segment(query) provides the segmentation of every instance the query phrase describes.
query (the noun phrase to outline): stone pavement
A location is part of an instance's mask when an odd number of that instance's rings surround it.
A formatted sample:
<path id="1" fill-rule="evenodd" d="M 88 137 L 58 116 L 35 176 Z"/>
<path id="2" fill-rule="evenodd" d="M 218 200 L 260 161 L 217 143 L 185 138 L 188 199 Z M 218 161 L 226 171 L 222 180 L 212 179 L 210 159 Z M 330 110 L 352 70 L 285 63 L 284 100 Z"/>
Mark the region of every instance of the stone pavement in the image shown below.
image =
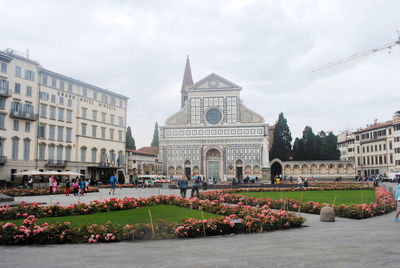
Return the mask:
<path id="1" fill-rule="evenodd" d="M 336 218 L 336 222 L 319 222 L 319 215 L 301 214 L 308 219 L 303 228 L 255 234 L 246 234 L 190 239 L 114 243 L 67 245 L 0 247 L 0 267 L 141 267 L 400 267 L 400 223 L 393 222 L 394 212 L 386 215 L 362 220 L 356 220 Z M 146 196 L 158 194 L 158 189 L 119 189 L 121 195 Z M 106 189 L 99 193 L 86 196 L 85 202 L 109 195 Z M 74 199 L 54 195 L 52 201 L 59 201 L 65 204 Z"/>

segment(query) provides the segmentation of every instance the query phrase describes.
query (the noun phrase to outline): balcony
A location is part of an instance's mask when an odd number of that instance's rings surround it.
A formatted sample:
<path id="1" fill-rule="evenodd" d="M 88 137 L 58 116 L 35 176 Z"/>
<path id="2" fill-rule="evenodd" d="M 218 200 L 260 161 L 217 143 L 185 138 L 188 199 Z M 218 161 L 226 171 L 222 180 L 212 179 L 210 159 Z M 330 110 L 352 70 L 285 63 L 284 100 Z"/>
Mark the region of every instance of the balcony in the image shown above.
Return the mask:
<path id="1" fill-rule="evenodd" d="M 47 165 L 46 163 L 46 167 L 61 168 L 65 168 L 67 165 L 67 161 L 65 160 L 48 160 Z"/>
<path id="2" fill-rule="evenodd" d="M 11 97 L 11 90 L 7 88 L 1 87 L 0 88 L 0 97 L 4 97 L 6 98 Z"/>
<path id="3" fill-rule="evenodd" d="M 23 119 L 27 120 L 34 121 L 38 119 L 38 116 L 36 115 L 32 112 L 28 112 L 15 110 L 11 110 L 10 115 L 10 117 L 15 118 Z"/>
<path id="4" fill-rule="evenodd" d="M 7 156 L 0 156 L 0 165 L 3 165 L 7 163 Z"/>

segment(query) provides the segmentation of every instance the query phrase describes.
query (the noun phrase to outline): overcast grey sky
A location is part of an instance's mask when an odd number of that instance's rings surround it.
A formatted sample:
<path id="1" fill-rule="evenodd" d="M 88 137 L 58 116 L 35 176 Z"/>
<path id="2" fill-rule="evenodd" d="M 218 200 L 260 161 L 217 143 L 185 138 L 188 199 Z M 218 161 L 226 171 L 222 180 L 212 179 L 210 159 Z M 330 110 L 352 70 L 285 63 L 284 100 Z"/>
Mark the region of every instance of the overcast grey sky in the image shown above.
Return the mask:
<path id="1" fill-rule="evenodd" d="M 315 73 L 309 71 L 313 68 L 398 39 L 395 30 L 400 30 L 400 1 L 371 0 L 353 1 L 345 0 L 323 1 L 205 1 L 172 0 L 114 1 L 46 1 L 0 0 L 0 47 L 24 51 L 29 48 L 31 58 L 38 61 L 47 69 L 129 96 L 127 124 L 133 127 L 133 135 L 138 147 L 150 145 L 155 122 L 162 126 L 166 118 L 180 109 L 180 90 L 186 55 L 190 55 L 193 78 L 196 82 L 210 73 L 214 72 L 243 87 L 241 96 L 245 105 L 264 116 L 267 123 L 273 124 L 282 111 L 289 123 L 293 138 L 300 135 L 305 125 L 311 125 L 314 131 L 356 129 L 370 123 L 376 118 L 380 121 L 391 120 L 394 111 L 400 110 L 400 48 L 395 46 L 390 54 L 386 51 L 374 54 Z"/>

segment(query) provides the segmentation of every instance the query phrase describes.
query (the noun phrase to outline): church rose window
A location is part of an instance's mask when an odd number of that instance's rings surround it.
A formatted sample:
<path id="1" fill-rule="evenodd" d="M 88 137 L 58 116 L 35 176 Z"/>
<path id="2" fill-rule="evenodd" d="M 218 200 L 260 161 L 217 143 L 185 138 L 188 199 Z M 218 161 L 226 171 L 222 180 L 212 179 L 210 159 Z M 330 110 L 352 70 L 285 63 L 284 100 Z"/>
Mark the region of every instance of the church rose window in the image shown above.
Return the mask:
<path id="1" fill-rule="evenodd" d="M 222 118 L 222 115 L 220 111 L 216 109 L 211 109 L 207 112 L 206 117 L 207 121 L 211 124 L 216 124 L 220 122 Z"/>

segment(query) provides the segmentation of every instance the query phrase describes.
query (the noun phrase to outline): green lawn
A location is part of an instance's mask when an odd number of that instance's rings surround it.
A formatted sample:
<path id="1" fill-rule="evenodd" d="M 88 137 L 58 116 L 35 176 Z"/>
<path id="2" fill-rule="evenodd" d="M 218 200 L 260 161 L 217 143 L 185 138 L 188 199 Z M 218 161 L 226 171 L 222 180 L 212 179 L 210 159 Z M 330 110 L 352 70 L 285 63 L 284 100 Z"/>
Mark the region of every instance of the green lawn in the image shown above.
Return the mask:
<path id="1" fill-rule="evenodd" d="M 350 205 L 354 203 L 357 204 L 375 202 L 375 194 L 373 190 L 339 190 L 337 191 L 314 191 L 292 192 L 239 192 L 238 194 L 250 197 L 260 198 L 261 197 L 268 197 L 272 199 L 288 198 L 290 199 L 301 200 L 301 195 L 303 192 L 303 202 L 313 201 L 315 202 L 332 204 L 337 195 L 335 205 L 345 204 Z"/>
<path id="2" fill-rule="evenodd" d="M 153 206 L 134 209 L 107 212 L 76 216 L 53 217 L 41 218 L 37 218 L 37 224 L 42 224 L 46 222 L 50 224 L 58 222 L 70 222 L 71 226 L 78 226 L 95 223 L 99 225 L 103 225 L 108 221 L 115 224 L 125 225 L 127 224 L 132 225 L 138 223 L 150 223 L 149 210 L 150 209 L 154 224 L 159 219 L 169 223 L 178 222 L 182 219 L 194 218 L 197 219 L 202 219 L 201 211 L 174 206 L 164 205 L 156 205 L 158 206 Z M 204 212 L 204 218 L 209 220 L 212 216 L 216 218 L 220 216 L 218 215 Z M 23 219 L 9 221 L 19 225 L 23 223 Z"/>

